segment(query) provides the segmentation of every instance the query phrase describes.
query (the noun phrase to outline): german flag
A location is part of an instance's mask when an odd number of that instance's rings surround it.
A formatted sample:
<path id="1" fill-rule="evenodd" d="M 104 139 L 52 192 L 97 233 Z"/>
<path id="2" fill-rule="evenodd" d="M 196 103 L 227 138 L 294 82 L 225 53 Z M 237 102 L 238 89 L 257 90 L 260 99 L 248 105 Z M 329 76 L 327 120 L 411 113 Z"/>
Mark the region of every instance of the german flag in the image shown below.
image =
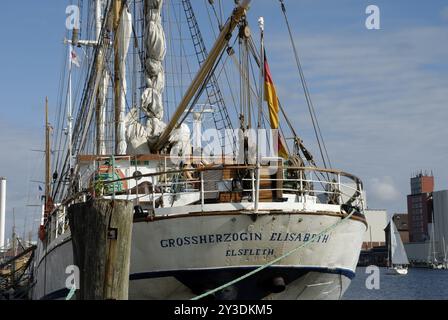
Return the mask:
<path id="1" fill-rule="evenodd" d="M 264 66 L 265 82 L 265 99 L 268 105 L 270 117 L 271 129 L 275 130 L 279 130 L 280 125 L 279 122 L 279 113 L 280 109 L 278 95 L 277 97 L 276 89 L 272 77 L 267 59 L 265 54 Z M 290 157 L 283 139 L 279 131 L 278 138 L 278 155 L 286 160 Z"/>

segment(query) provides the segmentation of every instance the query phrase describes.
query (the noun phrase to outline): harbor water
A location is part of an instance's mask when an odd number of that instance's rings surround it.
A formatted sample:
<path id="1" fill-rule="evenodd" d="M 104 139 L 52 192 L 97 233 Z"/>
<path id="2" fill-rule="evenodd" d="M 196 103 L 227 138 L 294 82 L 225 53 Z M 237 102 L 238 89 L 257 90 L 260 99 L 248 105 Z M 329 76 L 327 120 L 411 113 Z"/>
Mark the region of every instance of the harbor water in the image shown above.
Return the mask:
<path id="1" fill-rule="evenodd" d="M 379 290 L 371 290 L 367 289 L 366 282 L 371 283 L 368 279 L 372 274 L 366 274 L 366 268 L 358 268 L 356 276 L 353 280 L 351 285 L 344 296 L 344 300 L 448 300 L 448 270 L 436 270 L 420 268 L 410 268 L 407 276 L 388 275 L 385 268 L 380 268 Z"/>

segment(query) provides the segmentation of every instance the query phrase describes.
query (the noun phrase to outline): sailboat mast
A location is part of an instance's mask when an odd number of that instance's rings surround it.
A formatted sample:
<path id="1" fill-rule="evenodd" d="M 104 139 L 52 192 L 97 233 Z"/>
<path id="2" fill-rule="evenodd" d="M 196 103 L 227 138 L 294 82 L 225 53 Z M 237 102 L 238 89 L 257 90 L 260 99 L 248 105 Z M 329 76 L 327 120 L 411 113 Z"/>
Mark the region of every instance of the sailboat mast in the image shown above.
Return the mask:
<path id="1" fill-rule="evenodd" d="M 393 218 L 391 218 L 391 221 L 389 225 L 389 233 L 388 250 L 388 267 L 392 267 L 391 259 L 392 253 L 391 255 L 392 243 L 392 224 Z"/>
<path id="2" fill-rule="evenodd" d="M 447 254 L 446 247 L 445 238 L 443 235 L 442 241 L 443 239 L 443 243 L 444 257 L 444 263 L 447 263 Z"/>
<path id="3" fill-rule="evenodd" d="M 433 262 L 436 263 L 437 261 L 436 255 L 435 240 L 435 227 L 434 212 L 432 212 L 432 234 L 431 238 L 433 250 Z"/>

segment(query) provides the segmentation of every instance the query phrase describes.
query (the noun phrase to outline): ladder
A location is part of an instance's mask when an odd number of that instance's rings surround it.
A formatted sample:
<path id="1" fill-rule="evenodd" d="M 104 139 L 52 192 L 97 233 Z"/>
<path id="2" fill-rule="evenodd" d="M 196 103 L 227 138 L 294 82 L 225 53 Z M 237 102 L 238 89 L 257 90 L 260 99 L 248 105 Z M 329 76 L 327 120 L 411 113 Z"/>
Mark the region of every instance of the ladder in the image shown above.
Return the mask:
<path id="1" fill-rule="evenodd" d="M 221 133 L 222 137 L 222 141 L 221 145 L 223 150 L 223 156 L 225 153 L 225 147 L 227 131 L 225 132 L 226 129 L 233 130 L 232 123 L 216 77 L 214 74 L 210 77 L 210 81 L 206 84 L 205 91 L 207 95 L 209 104 L 217 107 L 217 112 L 213 113 L 213 118 L 215 125 L 217 131 Z M 182 0 L 182 3 L 186 17 L 198 62 L 200 67 L 204 62 L 208 54 L 207 50 L 205 46 L 201 32 L 191 4 L 191 0 Z M 235 134 L 232 133 L 233 145 L 233 156 L 235 157 L 237 144 Z"/>

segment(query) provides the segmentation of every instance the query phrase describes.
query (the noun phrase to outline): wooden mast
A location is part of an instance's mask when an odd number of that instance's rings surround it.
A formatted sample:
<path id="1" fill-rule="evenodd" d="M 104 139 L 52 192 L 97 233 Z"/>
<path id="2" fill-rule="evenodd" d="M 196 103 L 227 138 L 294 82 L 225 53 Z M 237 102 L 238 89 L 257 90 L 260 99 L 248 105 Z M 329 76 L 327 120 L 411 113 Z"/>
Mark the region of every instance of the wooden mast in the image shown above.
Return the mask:
<path id="1" fill-rule="evenodd" d="M 122 0 L 113 0 L 113 18 L 114 40 L 114 95 L 115 117 L 115 154 L 118 155 L 119 145 L 119 131 L 121 112 L 121 83 L 122 79 L 120 79 L 121 73 L 121 65 L 119 48 L 119 44 L 117 36 L 119 30 L 122 11 Z"/>
<path id="2" fill-rule="evenodd" d="M 96 155 L 105 155 L 106 152 L 105 147 L 105 108 L 106 98 L 101 91 L 105 90 L 104 86 L 108 86 L 108 75 L 104 68 L 104 49 L 101 45 L 101 37 L 103 21 L 102 4 L 101 0 L 95 0 L 95 29 L 96 43 L 98 52 L 98 56 L 96 64 L 96 72 L 103 76 L 102 82 L 100 86 L 100 91 L 97 92 L 96 111 Z"/>

